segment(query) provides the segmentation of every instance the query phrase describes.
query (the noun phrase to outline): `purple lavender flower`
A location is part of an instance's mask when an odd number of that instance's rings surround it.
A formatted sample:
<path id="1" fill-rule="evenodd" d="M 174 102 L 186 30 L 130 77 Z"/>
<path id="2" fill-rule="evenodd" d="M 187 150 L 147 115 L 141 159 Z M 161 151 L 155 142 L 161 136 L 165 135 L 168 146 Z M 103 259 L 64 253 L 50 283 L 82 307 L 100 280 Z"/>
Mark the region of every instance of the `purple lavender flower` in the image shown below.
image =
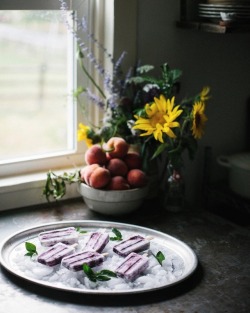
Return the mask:
<path id="1" fill-rule="evenodd" d="M 105 104 L 102 98 L 98 97 L 98 96 L 91 92 L 89 88 L 87 88 L 87 93 L 86 91 L 88 99 L 93 102 L 101 108 L 103 109 L 105 106 Z"/>

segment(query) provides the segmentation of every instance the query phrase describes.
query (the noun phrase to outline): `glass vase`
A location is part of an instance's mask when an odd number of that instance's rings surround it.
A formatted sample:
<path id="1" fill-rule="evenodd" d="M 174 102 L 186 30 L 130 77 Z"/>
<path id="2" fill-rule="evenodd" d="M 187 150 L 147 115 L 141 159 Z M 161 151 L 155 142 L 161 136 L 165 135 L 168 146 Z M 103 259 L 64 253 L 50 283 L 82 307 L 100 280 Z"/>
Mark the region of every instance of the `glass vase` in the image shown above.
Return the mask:
<path id="1" fill-rule="evenodd" d="M 164 185 L 163 195 L 163 205 L 164 209 L 165 209 L 172 212 L 178 212 L 183 210 L 184 209 L 185 201 L 185 185 L 182 168 L 174 168 L 172 164 L 170 162 L 167 166 L 167 174 L 166 172 L 167 177 L 166 181 Z"/>

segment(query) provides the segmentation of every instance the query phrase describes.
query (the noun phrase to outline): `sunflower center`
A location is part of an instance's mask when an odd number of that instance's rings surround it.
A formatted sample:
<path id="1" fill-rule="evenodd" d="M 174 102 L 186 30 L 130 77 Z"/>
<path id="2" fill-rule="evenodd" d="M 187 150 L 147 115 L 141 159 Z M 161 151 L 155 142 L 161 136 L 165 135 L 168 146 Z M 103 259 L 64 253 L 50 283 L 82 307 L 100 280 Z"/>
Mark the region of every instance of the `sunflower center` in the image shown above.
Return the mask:
<path id="1" fill-rule="evenodd" d="M 195 123 L 197 128 L 200 126 L 201 122 L 201 118 L 200 114 L 196 113 L 195 118 Z"/>
<path id="2" fill-rule="evenodd" d="M 150 122 L 153 127 L 155 127 L 158 123 L 162 125 L 165 123 L 164 114 L 163 112 L 157 112 L 150 118 Z"/>

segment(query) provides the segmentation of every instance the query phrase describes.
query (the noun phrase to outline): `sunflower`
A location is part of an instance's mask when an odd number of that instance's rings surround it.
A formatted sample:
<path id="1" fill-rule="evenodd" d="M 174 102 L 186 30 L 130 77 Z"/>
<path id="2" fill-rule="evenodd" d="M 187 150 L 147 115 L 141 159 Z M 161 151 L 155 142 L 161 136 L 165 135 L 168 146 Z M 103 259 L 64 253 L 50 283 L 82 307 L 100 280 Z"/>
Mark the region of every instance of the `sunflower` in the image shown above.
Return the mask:
<path id="1" fill-rule="evenodd" d="M 204 102 L 200 101 L 194 103 L 192 113 L 191 113 L 193 120 L 192 124 L 192 128 L 191 128 L 194 138 L 199 139 L 201 138 L 204 132 L 205 123 L 207 120 L 207 118 L 204 112 L 205 110 L 205 106 Z"/>
<path id="2" fill-rule="evenodd" d="M 209 99 L 210 97 L 208 95 L 210 91 L 210 87 L 207 86 L 203 88 L 200 94 L 200 100 L 204 102 L 205 101 Z"/>
<path id="3" fill-rule="evenodd" d="M 89 136 L 88 135 L 90 131 L 90 127 L 85 125 L 81 123 L 80 122 L 78 131 L 77 133 L 78 137 L 78 141 L 85 141 L 88 147 L 92 146 L 92 144 L 93 144 L 91 139 L 87 137 Z"/>
<path id="4" fill-rule="evenodd" d="M 166 133 L 169 137 L 174 138 L 176 137 L 171 128 L 180 127 L 179 122 L 175 121 L 178 116 L 182 113 L 182 110 L 179 110 L 179 105 L 174 107 L 174 103 L 175 99 L 174 97 L 170 100 L 161 95 L 160 98 L 154 98 L 154 102 L 151 104 L 146 104 L 145 110 L 147 117 L 143 118 L 136 115 L 135 118 L 137 119 L 133 128 L 134 129 L 138 129 L 146 132 L 139 136 L 148 136 L 153 135 L 155 139 L 163 143 L 163 133 Z"/>

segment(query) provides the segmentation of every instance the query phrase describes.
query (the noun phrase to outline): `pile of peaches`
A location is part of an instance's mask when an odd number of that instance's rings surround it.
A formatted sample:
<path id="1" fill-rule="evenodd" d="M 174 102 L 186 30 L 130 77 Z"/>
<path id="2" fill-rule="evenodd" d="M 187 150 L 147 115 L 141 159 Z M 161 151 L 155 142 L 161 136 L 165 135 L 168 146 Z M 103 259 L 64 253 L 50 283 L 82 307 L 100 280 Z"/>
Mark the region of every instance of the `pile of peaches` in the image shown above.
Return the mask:
<path id="1" fill-rule="evenodd" d="M 95 144 L 88 149 L 85 154 L 85 161 L 87 165 L 80 171 L 81 179 L 82 182 L 93 188 L 109 190 L 125 190 L 144 187 L 148 181 L 146 174 L 142 169 L 142 160 L 139 154 L 135 152 L 129 151 L 129 145 L 123 138 L 117 137 L 112 137 L 104 145 Z"/>

